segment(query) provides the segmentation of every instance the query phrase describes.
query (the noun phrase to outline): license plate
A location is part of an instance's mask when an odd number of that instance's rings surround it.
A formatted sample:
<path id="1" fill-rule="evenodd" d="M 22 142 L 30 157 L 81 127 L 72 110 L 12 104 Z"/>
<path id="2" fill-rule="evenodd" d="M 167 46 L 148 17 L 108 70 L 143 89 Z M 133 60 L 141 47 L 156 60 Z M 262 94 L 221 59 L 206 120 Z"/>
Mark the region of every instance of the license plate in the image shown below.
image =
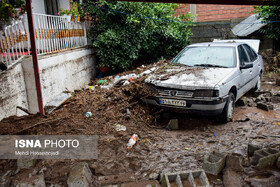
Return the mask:
<path id="1" fill-rule="evenodd" d="M 186 106 L 186 101 L 182 100 L 167 99 L 160 99 L 160 104 L 166 105 L 181 106 Z"/>

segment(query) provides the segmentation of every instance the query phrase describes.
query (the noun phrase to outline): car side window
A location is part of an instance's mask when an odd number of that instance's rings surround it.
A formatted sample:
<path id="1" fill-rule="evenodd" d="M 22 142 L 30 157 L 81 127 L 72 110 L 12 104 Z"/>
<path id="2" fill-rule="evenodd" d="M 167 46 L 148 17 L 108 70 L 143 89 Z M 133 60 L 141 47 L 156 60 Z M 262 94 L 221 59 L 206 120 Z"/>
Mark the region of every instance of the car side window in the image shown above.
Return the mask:
<path id="1" fill-rule="evenodd" d="M 244 65 L 244 64 L 249 62 L 250 61 L 244 49 L 240 44 L 238 47 L 238 51 L 240 64 L 241 66 Z"/>
<path id="2" fill-rule="evenodd" d="M 246 51 L 250 58 L 251 62 L 255 61 L 257 57 L 257 56 L 250 46 L 246 45 L 248 44 L 243 44 L 245 45 L 242 45 Z"/>

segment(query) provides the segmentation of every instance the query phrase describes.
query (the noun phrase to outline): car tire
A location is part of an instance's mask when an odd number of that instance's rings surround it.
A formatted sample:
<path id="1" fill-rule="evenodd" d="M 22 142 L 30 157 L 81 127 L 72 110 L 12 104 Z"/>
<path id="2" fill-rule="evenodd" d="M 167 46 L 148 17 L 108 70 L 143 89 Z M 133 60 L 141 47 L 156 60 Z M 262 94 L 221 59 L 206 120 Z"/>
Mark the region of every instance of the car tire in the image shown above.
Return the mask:
<path id="1" fill-rule="evenodd" d="M 226 123 L 232 121 L 234 112 L 235 104 L 235 97 L 233 93 L 229 92 L 227 100 L 225 106 L 221 115 L 220 116 L 220 120 L 222 123 Z"/>
<path id="2" fill-rule="evenodd" d="M 259 75 L 258 78 L 257 82 L 255 86 L 252 90 L 255 92 L 255 91 L 260 90 L 261 86 L 261 75 Z"/>

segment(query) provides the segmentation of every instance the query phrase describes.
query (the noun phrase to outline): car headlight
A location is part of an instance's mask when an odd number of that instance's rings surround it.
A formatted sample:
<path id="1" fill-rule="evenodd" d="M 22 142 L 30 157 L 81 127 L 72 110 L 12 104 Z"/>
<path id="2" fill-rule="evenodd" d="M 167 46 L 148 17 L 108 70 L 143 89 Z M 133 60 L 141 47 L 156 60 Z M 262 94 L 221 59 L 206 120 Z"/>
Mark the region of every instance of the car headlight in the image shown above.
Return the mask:
<path id="1" fill-rule="evenodd" d="M 193 97 L 218 97 L 219 95 L 219 90 L 195 90 Z"/>

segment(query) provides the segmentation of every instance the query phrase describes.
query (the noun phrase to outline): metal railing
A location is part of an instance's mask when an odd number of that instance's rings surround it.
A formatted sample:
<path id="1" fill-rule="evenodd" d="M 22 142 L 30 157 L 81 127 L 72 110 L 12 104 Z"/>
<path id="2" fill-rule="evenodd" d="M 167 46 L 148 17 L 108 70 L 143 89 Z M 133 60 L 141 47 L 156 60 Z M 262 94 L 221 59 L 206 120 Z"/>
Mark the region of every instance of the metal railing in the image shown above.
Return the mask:
<path id="1" fill-rule="evenodd" d="M 89 23 L 85 22 L 73 22 L 67 21 L 66 17 L 41 14 L 33 13 L 33 18 L 37 51 L 38 55 L 45 54 L 54 53 L 70 49 L 87 45 L 87 34 L 89 27 Z M 31 53 L 30 39 L 28 27 L 27 16 L 25 15 L 23 19 L 15 22 L 5 28 L 3 32 L 0 31 L 0 62 L 5 63 L 8 67 L 19 61 L 22 57 Z"/>

